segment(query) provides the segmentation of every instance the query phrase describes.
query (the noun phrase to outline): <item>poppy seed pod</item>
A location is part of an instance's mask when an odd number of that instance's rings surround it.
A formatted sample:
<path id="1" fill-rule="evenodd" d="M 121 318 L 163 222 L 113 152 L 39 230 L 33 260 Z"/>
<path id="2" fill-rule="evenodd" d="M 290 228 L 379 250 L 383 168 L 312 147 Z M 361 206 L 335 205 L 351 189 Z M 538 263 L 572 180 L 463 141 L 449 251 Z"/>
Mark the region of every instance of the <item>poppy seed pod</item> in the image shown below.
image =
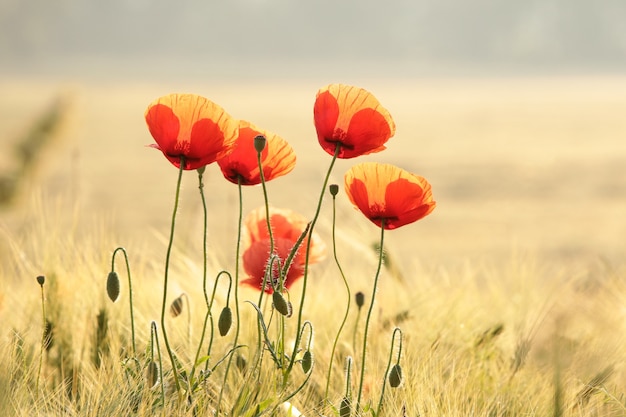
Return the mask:
<path id="1" fill-rule="evenodd" d="M 329 187 L 329 191 L 332 196 L 334 197 L 338 194 L 339 188 L 340 187 L 336 184 L 331 184 Z"/>
<path id="2" fill-rule="evenodd" d="M 303 372 L 306 374 L 310 371 L 313 363 L 313 356 L 312 351 L 308 350 L 304 352 L 304 353 L 301 364 L 302 366 Z"/>
<path id="3" fill-rule="evenodd" d="M 395 364 L 392 368 L 389 373 L 389 383 L 392 388 L 396 388 L 401 384 L 402 380 L 402 370 L 400 365 L 399 364 Z"/>
<path id="4" fill-rule="evenodd" d="M 108 296 L 113 303 L 118 299 L 120 292 L 120 283 L 118 274 L 114 271 L 111 271 L 108 275 L 107 279 L 107 283 L 106 287 Z"/>
<path id="5" fill-rule="evenodd" d="M 232 312 L 229 306 L 225 306 L 221 312 L 218 321 L 218 326 L 219 332 L 222 337 L 226 335 L 229 331 L 232 325 Z"/>
<path id="6" fill-rule="evenodd" d="M 42 286 L 44 285 L 45 281 L 45 276 L 41 275 L 39 276 L 37 276 L 36 279 L 39 285 Z"/>
<path id="7" fill-rule="evenodd" d="M 284 316 L 288 316 L 289 314 L 289 307 L 287 302 L 283 296 L 280 292 L 275 291 L 272 294 L 273 305 L 278 312 Z"/>
<path id="8" fill-rule="evenodd" d="M 256 135 L 254 139 L 254 145 L 255 149 L 258 153 L 262 152 L 265 148 L 267 141 L 266 137 L 263 135 Z"/>

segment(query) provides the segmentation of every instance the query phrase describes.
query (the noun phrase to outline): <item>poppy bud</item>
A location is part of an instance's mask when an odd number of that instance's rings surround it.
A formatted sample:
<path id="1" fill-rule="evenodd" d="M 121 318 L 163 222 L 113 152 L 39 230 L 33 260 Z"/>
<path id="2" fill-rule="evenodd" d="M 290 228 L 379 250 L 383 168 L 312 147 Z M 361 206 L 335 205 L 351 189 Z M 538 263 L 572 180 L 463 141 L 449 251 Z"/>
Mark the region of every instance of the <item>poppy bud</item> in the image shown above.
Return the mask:
<path id="1" fill-rule="evenodd" d="M 342 417 L 349 417 L 351 413 L 351 402 L 349 398 L 348 397 L 344 397 L 341 402 L 339 410 L 339 416 Z"/>
<path id="2" fill-rule="evenodd" d="M 120 292 L 120 283 L 118 274 L 114 271 L 111 271 L 108 275 L 107 279 L 107 283 L 106 287 L 108 296 L 113 303 L 118 299 Z"/>
<path id="3" fill-rule="evenodd" d="M 306 375 L 309 372 L 312 366 L 313 362 L 313 356 L 312 351 L 308 350 L 304 352 L 304 353 L 301 364 L 303 371 Z"/>
<path id="4" fill-rule="evenodd" d="M 150 361 L 148 365 L 148 367 L 146 371 L 146 376 L 147 384 L 149 388 L 153 388 L 157 383 L 159 377 L 158 366 L 154 361 Z"/>
<path id="5" fill-rule="evenodd" d="M 395 364 L 390 371 L 389 376 L 389 383 L 392 388 L 396 388 L 401 384 L 402 380 L 402 370 L 399 364 Z"/>
<path id="6" fill-rule="evenodd" d="M 330 194 L 334 197 L 338 194 L 339 188 L 340 187 L 336 184 L 331 184 L 329 187 Z"/>
<path id="7" fill-rule="evenodd" d="M 260 153 L 264 150 L 267 141 L 265 136 L 261 135 L 259 135 L 254 138 L 254 144 L 255 150 L 259 153 Z"/>
<path id="8" fill-rule="evenodd" d="M 241 355 L 237 355 L 236 358 L 236 362 L 235 362 L 238 369 L 242 372 L 246 370 L 247 366 L 247 361 L 245 357 Z"/>
<path id="9" fill-rule="evenodd" d="M 37 276 L 36 279 L 39 285 L 42 286 L 44 285 L 45 281 L 45 276 L 41 275 L 39 276 Z"/>
<path id="10" fill-rule="evenodd" d="M 219 332 L 222 337 L 226 335 L 229 331 L 232 325 L 232 313 L 231 308 L 227 306 L 223 308 L 223 309 L 218 320 L 218 326 Z"/>
<path id="11" fill-rule="evenodd" d="M 364 293 L 359 291 L 355 295 L 355 301 L 359 309 L 363 306 L 365 301 L 365 297 Z"/>
<path id="12" fill-rule="evenodd" d="M 178 316 L 182 313 L 183 307 L 183 296 L 181 295 L 172 301 L 170 308 L 170 313 L 173 317 L 177 317 Z"/>
<path id="13" fill-rule="evenodd" d="M 278 312 L 284 316 L 289 316 L 290 311 L 289 306 L 287 302 L 281 293 L 274 291 L 272 295 L 273 303 L 274 307 Z"/>

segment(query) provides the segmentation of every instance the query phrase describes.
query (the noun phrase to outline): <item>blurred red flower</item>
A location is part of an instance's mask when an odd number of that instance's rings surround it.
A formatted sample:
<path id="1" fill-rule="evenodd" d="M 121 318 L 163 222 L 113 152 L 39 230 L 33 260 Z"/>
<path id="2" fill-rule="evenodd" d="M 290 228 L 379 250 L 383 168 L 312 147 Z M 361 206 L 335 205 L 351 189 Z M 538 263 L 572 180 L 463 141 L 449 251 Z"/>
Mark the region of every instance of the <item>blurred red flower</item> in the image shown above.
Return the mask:
<path id="1" fill-rule="evenodd" d="M 261 154 L 261 159 L 265 181 L 269 181 L 292 171 L 295 166 L 296 156 L 291 146 L 282 138 L 272 133 L 260 129 L 246 121 L 239 121 L 239 133 L 232 152 L 217 161 L 224 176 L 228 181 L 237 184 L 240 177 L 242 185 L 255 185 L 261 183 L 260 173 L 257 158 L 257 152 L 254 145 L 255 136 L 263 135 L 266 139 L 266 145 Z"/>
<path id="2" fill-rule="evenodd" d="M 385 149 L 384 144 L 395 134 L 395 124 L 390 114 L 371 93 L 361 88 L 339 84 L 331 84 L 319 90 L 316 97 L 314 108 L 314 121 L 320 145 L 327 153 L 334 155 L 337 144 L 341 144 L 338 157 L 346 159 L 381 151 Z"/>
<path id="3" fill-rule="evenodd" d="M 180 160 L 184 157 L 184 164 L 183 169 L 190 170 L 200 168 L 213 162 L 229 153 L 237 137 L 238 121 L 227 114 L 220 106 L 201 96 L 190 94 L 170 94 L 159 98 L 152 102 L 145 111 L 145 118 L 148 128 L 156 143 L 150 146 L 162 151 L 165 157 L 175 166 L 180 168 Z"/>
<path id="4" fill-rule="evenodd" d="M 260 290 L 263 284 L 266 270 L 270 256 L 270 240 L 267 225 L 265 207 L 259 207 L 246 216 L 244 223 L 245 231 L 242 238 L 244 250 L 243 255 L 243 268 L 249 278 L 241 281 L 241 283 Z M 284 267 L 284 263 L 298 239 L 307 226 L 308 222 L 306 218 L 290 210 L 284 209 L 270 208 L 270 220 L 274 242 L 274 254 L 280 262 L 280 268 Z M 284 285 L 287 289 L 298 279 L 303 276 L 306 258 L 306 246 L 307 238 L 305 238 L 293 259 L 292 263 L 285 277 Z M 313 264 L 322 260 L 326 252 L 326 247 L 317 234 L 313 233 L 310 250 L 309 263 Z M 278 265 L 274 262 L 271 279 L 275 282 L 278 278 Z M 272 282 L 266 282 L 265 292 L 273 293 Z"/>
<path id="5" fill-rule="evenodd" d="M 411 173 L 392 165 L 369 162 L 355 165 L 345 174 L 345 190 L 350 200 L 367 218 L 380 227 L 384 218 L 384 228 L 391 230 L 421 219 L 433 211 L 436 205 L 431 192 L 431 185 L 422 177 Z"/>

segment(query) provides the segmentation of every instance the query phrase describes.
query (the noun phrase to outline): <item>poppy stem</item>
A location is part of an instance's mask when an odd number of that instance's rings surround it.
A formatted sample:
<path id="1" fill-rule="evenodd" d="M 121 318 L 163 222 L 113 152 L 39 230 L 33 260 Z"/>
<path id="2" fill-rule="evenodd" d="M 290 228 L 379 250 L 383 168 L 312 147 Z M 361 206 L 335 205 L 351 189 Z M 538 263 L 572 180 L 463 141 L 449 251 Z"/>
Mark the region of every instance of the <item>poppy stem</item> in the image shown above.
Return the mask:
<path id="1" fill-rule="evenodd" d="M 385 219 L 383 218 L 380 225 L 381 231 L 379 257 L 378 264 L 375 276 L 371 299 L 365 324 L 362 352 L 361 361 L 361 366 L 359 387 L 357 397 L 356 409 L 358 414 L 360 405 L 364 380 L 367 346 L 367 342 L 369 326 L 375 300 L 377 286 L 383 261 L 384 234 L 385 228 Z"/>
<path id="2" fill-rule="evenodd" d="M 185 164 L 184 157 L 181 156 L 179 173 L 176 187 L 174 205 L 172 215 L 170 233 L 165 262 L 164 281 L 163 297 L 161 315 L 161 326 L 164 340 L 172 366 L 172 370 L 175 382 L 176 390 L 179 395 L 179 399 L 183 400 L 180 394 L 180 384 L 178 376 L 177 365 L 176 361 L 168 340 L 165 324 L 165 314 L 167 298 L 168 281 L 169 273 L 169 268 L 175 228 L 175 223 L 179 202 L 182 179 L 182 175 Z"/>
<path id="3" fill-rule="evenodd" d="M 396 334 L 399 334 L 399 347 L 398 351 L 396 364 L 399 364 L 401 354 L 402 350 L 402 332 L 400 328 L 396 327 L 393 332 L 387 367 L 384 374 L 381 393 L 377 410 L 376 415 L 380 416 L 385 390 L 387 379 L 389 376 L 394 349 L 395 344 Z"/>
<path id="4" fill-rule="evenodd" d="M 341 148 L 341 144 L 337 142 L 334 154 L 325 177 L 315 213 L 310 225 L 309 234 L 306 247 L 302 291 L 300 304 L 298 307 L 298 315 L 296 328 L 301 328 L 302 322 L 302 317 L 308 279 L 310 251 L 314 228 L 320 213 L 323 200 L 332 170 L 337 159 Z M 301 335 L 298 333 L 295 340 L 290 362 L 285 373 L 288 375 L 293 367 L 295 362 L 296 353 L 300 342 Z"/>
<path id="5" fill-rule="evenodd" d="M 351 291 L 337 255 L 336 238 L 336 193 L 331 190 L 333 214 L 332 219 L 332 235 L 333 253 L 334 259 L 346 288 L 347 298 L 346 310 L 341 324 L 337 332 L 331 352 L 328 368 L 324 398 L 328 400 L 329 387 L 333 365 L 334 356 L 340 335 L 345 325 L 349 314 L 351 302 Z"/>
<path id="6" fill-rule="evenodd" d="M 227 384 L 227 380 L 235 351 L 236 350 L 240 331 L 240 317 L 238 291 L 239 285 L 239 259 L 241 239 L 242 230 L 243 208 L 243 199 L 241 177 L 238 175 L 238 191 L 239 201 L 238 224 L 237 238 L 235 262 L 235 284 L 234 288 L 235 308 L 236 313 L 235 334 L 233 342 L 233 348 L 226 366 L 223 383 L 221 388 L 215 413 L 216 417 L 219 415 L 220 407 L 224 388 Z"/>
<path id="7" fill-rule="evenodd" d="M 128 256 L 126 251 L 124 247 L 119 247 L 114 250 L 112 257 L 111 266 L 111 271 L 114 271 L 114 267 L 116 252 L 120 251 L 123 253 L 125 260 L 128 278 L 129 292 L 129 302 L 131 326 L 132 345 L 133 353 L 133 357 L 137 358 L 136 350 L 135 333 L 134 315 L 133 304 L 133 293 L 132 286 L 131 273 Z"/>

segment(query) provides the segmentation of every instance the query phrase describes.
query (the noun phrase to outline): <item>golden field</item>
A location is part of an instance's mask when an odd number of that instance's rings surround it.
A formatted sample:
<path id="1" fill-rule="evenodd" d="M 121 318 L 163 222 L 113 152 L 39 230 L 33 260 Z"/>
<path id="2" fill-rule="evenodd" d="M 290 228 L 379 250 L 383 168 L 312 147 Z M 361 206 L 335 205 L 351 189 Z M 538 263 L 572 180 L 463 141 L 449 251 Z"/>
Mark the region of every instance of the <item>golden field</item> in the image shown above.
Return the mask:
<path id="1" fill-rule="evenodd" d="M 366 160 L 393 163 L 429 179 L 438 206 L 427 219 L 386 234 L 385 246 L 398 270 L 388 269 L 380 284 L 378 336 L 369 354 L 375 382 L 382 374 L 391 333 L 382 320 L 408 311 L 400 324 L 406 335 L 403 361 L 406 380 L 400 392 L 390 394 L 389 415 L 399 415 L 404 405 L 409 416 L 525 415 L 610 416 L 626 415 L 626 373 L 623 369 L 626 289 L 626 77 L 547 77 L 537 78 L 374 80 L 354 80 L 167 82 L 58 82 L 22 79 L 0 80 L 0 176 L 9 177 L 16 167 L 12 152 L 34 123 L 60 97 L 67 106 L 53 138 L 21 181 L 15 200 L 1 209 L 0 319 L 6 324 L 1 333 L 0 352 L 11 352 L 10 329 L 21 332 L 35 347 L 41 327 L 39 288 L 34 279 L 38 274 L 61 276 L 56 292 L 60 304 L 73 314 L 83 335 L 73 340 L 76 351 L 88 349 L 89 322 L 96 308 L 106 305 L 103 287 L 114 247 L 125 246 L 136 266 L 142 340 L 145 345 L 147 324 L 155 316 L 162 288 L 160 277 L 170 221 L 177 170 L 154 149 L 143 119 L 144 108 L 156 97 L 173 92 L 194 92 L 221 104 L 233 117 L 246 119 L 289 140 L 299 158 L 294 172 L 267 185 L 271 204 L 312 216 L 330 157 L 319 148 L 311 118 L 316 90 L 329 82 L 353 83 L 372 91 L 393 116 L 398 128 L 386 151 L 353 160 L 338 160 L 330 181 L 343 185 L 343 174 L 352 164 Z M 377 257 L 371 247 L 380 231 L 352 208 L 341 191 L 338 197 L 337 249 L 352 288 L 369 294 Z M 201 304 L 201 295 L 192 295 L 199 282 L 201 215 L 195 173 L 185 173 L 175 244 L 177 251 L 172 298 L 184 290 Z M 205 183 L 210 216 L 208 228 L 211 269 L 233 268 L 236 230 L 237 188 L 223 179 L 216 165 L 207 168 Z M 342 288 L 330 255 L 323 265 L 313 267 L 307 313 L 312 321 L 339 322 L 332 316 L 344 307 Z M 327 344 L 335 329 L 318 326 L 318 384 L 323 386 Z M 45 415 L 46 406 L 17 396 L 17 415 Z M 330 247 L 331 203 L 327 196 L 317 230 Z M 244 213 L 263 203 L 260 187 L 245 188 Z M 128 320 L 119 304 L 112 314 L 123 325 Z M 316 415 L 312 404 L 296 404 L 307 416 Z M 340 379 L 332 383 L 339 402 L 342 384 Z M 88 371 L 86 387 L 98 386 Z M 75 415 L 99 415 L 93 410 Z M 0 372 L 6 380 L 8 364 Z M 489 336 L 501 324 L 504 330 Z"/>

